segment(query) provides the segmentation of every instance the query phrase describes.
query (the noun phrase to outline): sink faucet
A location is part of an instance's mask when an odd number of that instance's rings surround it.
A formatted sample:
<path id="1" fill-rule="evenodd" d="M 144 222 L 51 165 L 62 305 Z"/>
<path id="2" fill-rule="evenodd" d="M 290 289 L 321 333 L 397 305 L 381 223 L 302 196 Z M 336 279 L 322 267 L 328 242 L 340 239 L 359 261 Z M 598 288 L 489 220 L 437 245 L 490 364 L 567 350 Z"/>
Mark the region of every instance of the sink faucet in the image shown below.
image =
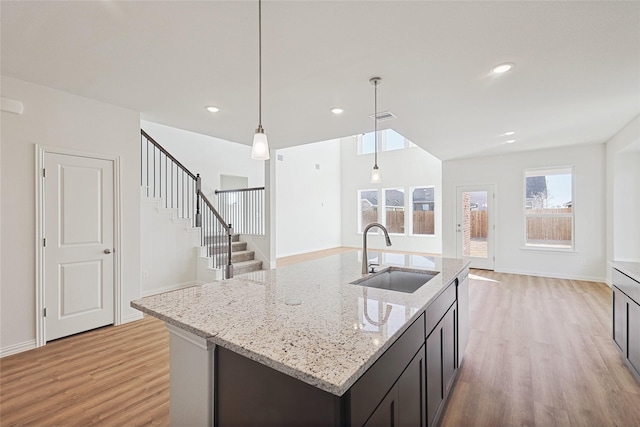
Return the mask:
<path id="1" fill-rule="evenodd" d="M 391 246 L 391 241 L 387 230 L 384 226 L 379 223 L 369 223 L 364 229 L 363 234 L 363 243 L 362 266 L 362 274 L 367 274 L 368 266 L 367 243 L 367 234 L 370 229 L 374 227 L 380 228 L 384 233 L 386 241 L 386 246 Z"/>

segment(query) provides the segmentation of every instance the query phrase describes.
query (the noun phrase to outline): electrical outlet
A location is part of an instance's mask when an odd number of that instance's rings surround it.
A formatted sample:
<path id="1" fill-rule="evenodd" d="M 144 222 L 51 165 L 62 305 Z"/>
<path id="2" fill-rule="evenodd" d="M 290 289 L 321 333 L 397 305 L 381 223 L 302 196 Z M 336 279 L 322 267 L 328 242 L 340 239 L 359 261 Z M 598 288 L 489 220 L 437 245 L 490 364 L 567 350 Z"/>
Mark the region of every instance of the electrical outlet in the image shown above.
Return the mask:
<path id="1" fill-rule="evenodd" d="M 143 272 L 143 279 L 149 278 L 149 271 L 145 270 Z"/>

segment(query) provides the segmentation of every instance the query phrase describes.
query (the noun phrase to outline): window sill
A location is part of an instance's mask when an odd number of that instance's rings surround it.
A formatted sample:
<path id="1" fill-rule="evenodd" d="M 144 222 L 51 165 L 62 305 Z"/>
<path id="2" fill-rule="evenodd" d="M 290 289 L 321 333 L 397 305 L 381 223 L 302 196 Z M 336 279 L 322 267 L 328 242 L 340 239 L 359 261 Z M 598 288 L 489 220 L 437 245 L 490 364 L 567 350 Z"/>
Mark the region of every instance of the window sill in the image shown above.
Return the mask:
<path id="1" fill-rule="evenodd" d="M 569 253 L 567 254 L 575 253 L 579 253 L 574 249 L 576 248 L 562 248 L 542 247 L 522 246 L 520 249 L 524 251 L 539 252 L 562 253 Z"/>

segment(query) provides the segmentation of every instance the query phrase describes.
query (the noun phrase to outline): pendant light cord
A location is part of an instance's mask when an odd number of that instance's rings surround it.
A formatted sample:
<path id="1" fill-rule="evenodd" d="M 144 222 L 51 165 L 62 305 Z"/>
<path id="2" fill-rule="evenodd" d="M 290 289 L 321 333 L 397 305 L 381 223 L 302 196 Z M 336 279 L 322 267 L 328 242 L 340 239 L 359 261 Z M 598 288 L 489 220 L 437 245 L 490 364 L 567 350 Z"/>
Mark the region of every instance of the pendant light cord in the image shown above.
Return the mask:
<path id="1" fill-rule="evenodd" d="M 259 126 L 258 126 L 260 130 L 262 128 L 261 123 L 261 116 L 262 94 L 262 80 L 261 76 L 262 72 L 262 57 L 261 48 L 262 44 L 261 39 L 261 0 L 259 0 Z"/>
<path id="2" fill-rule="evenodd" d="M 377 79 L 374 83 L 374 142 L 375 147 L 374 154 L 375 158 L 374 160 L 374 164 L 377 169 L 377 151 L 378 145 L 377 141 L 378 137 L 377 132 L 377 88 L 378 82 Z"/>

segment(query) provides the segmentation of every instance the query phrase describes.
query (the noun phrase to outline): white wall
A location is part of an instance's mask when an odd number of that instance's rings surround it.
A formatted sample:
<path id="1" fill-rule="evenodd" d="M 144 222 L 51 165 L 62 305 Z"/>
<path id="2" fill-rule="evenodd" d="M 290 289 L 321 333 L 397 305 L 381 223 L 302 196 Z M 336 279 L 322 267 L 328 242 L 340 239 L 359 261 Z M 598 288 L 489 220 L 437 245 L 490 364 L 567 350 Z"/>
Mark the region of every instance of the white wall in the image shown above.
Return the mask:
<path id="1" fill-rule="evenodd" d="M 495 270 L 501 272 L 592 280 L 604 280 L 606 267 L 605 234 L 605 148 L 602 144 L 522 152 L 497 156 L 444 161 L 443 166 L 443 189 L 444 193 L 443 210 L 443 255 L 454 257 L 456 253 L 456 232 L 455 228 L 456 186 L 479 184 L 493 184 L 496 192 L 495 215 Z M 523 203 L 524 183 L 523 169 L 551 167 L 555 166 L 574 166 L 575 252 L 539 251 L 524 248 L 524 224 Z"/>
<path id="2" fill-rule="evenodd" d="M 36 339 L 35 322 L 35 190 L 36 180 L 35 159 L 35 145 L 120 157 L 121 177 L 121 252 L 122 314 L 125 321 L 141 315 L 128 304 L 140 296 L 140 266 L 139 113 L 8 77 L 1 76 L 1 96 L 24 102 L 24 113 L 20 115 L 2 112 L 1 145 L 2 154 L 1 183 L 2 212 L 1 235 L 1 281 L 0 285 L 1 303 L 0 348 L 22 346 L 26 348 Z"/>
<path id="3" fill-rule="evenodd" d="M 370 176 L 374 161 L 374 154 L 357 155 L 357 137 L 341 138 L 342 204 L 342 245 L 349 247 L 362 247 L 362 234 L 358 229 L 358 190 L 365 189 L 406 188 L 405 204 L 409 207 L 409 187 L 420 186 L 435 186 L 435 235 L 427 236 L 391 236 L 393 250 L 440 254 L 442 250 L 441 220 L 442 216 L 442 165 L 441 161 L 421 148 L 416 147 L 400 150 L 382 152 L 378 153 L 378 163 L 382 178 L 382 184 L 376 185 L 370 183 Z M 386 248 L 383 237 L 376 237 L 368 238 L 368 247 L 380 249 Z"/>
<path id="4" fill-rule="evenodd" d="M 209 136 L 146 121 L 141 121 L 140 127 L 193 173 L 202 175 L 202 192 L 209 198 L 212 203 L 217 204 L 217 198 L 213 191 L 221 189 L 220 175 L 231 175 L 248 177 L 249 187 L 259 187 L 264 185 L 264 162 L 250 159 L 251 147 L 249 146 Z"/>
<path id="5" fill-rule="evenodd" d="M 164 204 L 158 199 L 143 198 L 141 205 L 141 296 L 146 296 L 195 284 L 197 280 L 197 249 L 200 245 L 201 239 L 200 230 L 191 226 L 191 220 L 177 218 L 177 210 L 163 208 Z"/>
<path id="6" fill-rule="evenodd" d="M 277 150 L 275 154 L 276 180 L 276 255 L 280 257 L 341 246 L 341 205 L 340 201 L 341 183 L 340 154 L 340 139 Z M 282 161 L 278 160 L 276 156 L 282 156 Z"/>
<path id="7" fill-rule="evenodd" d="M 606 144 L 606 162 L 607 218 L 606 222 L 607 236 L 606 252 L 607 260 L 630 261 L 640 262 L 640 221 L 638 221 L 638 212 L 640 212 L 640 116 L 638 116 L 622 129 L 610 140 Z M 610 284 L 611 271 L 607 268 L 607 280 Z"/>

